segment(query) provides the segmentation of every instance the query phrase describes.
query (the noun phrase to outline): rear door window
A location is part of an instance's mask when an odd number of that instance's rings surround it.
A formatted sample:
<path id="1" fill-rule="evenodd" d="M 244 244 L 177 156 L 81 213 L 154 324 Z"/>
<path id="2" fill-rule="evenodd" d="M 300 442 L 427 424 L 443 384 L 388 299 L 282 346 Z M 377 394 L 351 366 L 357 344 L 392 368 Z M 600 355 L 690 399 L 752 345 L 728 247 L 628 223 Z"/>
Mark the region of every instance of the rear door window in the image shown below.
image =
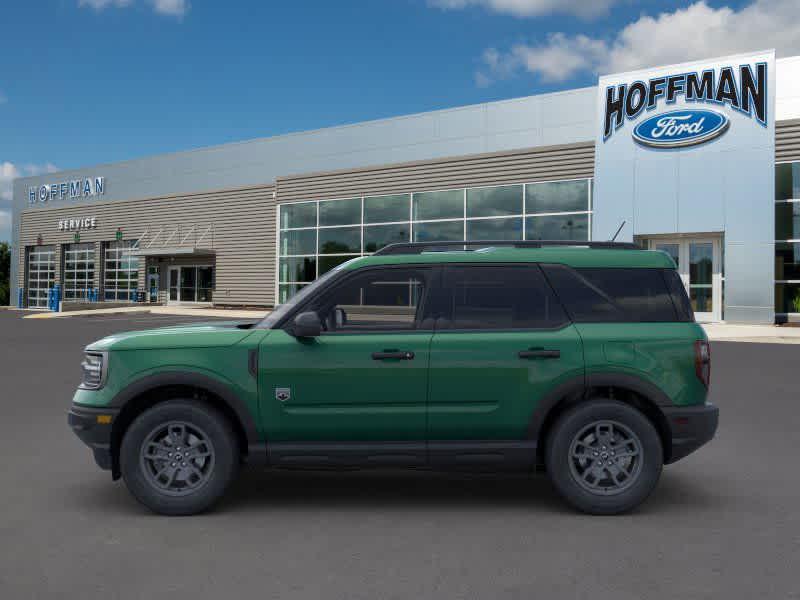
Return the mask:
<path id="1" fill-rule="evenodd" d="M 542 268 L 574 322 L 671 322 L 687 320 L 684 314 L 679 317 L 663 269 L 621 268 L 585 268 L 575 269 L 561 265 L 547 265 Z"/>
<path id="2" fill-rule="evenodd" d="M 506 266 L 497 265 L 476 266 L 448 266 L 445 270 L 443 287 L 441 292 L 442 312 L 443 316 L 436 328 L 467 330 L 504 330 L 556 328 L 566 324 L 568 320 L 563 308 L 547 283 L 538 267 L 534 265 Z"/>

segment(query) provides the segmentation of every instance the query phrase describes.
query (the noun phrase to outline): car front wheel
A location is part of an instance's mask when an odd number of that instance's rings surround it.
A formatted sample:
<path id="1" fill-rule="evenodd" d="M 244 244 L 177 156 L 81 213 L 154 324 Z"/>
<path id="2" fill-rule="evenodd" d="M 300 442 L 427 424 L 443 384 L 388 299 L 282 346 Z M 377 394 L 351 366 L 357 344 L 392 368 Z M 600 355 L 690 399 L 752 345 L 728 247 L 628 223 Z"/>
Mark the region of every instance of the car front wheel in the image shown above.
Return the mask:
<path id="1" fill-rule="evenodd" d="M 139 415 L 125 432 L 120 449 L 120 465 L 122 476 L 129 490 L 141 503 L 154 512 L 167 515 L 191 515 L 207 510 L 220 498 L 236 474 L 239 459 L 236 437 L 228 420 L 211 406 L 197 401 L 177 399 L 161 403 Z"/>
<path id="2" fill-rule="evenodd" d="M 653 490 L 659 479 L 663 464 L 663 449 L 658 432 L 646 416 L 635 408 L 621 402 L 609 400 L 592 400 L 570 409 L 557 420 L 547 440 L 545 459 L 548 476 L 558 492 L 569 504 L 586 513 L 606 515 L 627 512 L 642 503 Z"/>

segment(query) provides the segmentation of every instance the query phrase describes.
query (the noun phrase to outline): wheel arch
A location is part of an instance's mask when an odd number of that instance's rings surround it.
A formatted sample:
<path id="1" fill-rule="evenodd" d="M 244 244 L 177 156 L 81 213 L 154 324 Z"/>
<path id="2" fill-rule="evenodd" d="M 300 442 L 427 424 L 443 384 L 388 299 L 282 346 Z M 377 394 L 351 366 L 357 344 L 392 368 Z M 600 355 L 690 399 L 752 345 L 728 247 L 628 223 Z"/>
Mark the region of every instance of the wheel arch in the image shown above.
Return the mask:
<path id="1" fill-rule="evenodd" d="M 211 377 L 201 373 L 181 371 L 171 371 L 146 376 L 132 383 L 115 396 L 112 405 L 121 409 L 112 425 L 110 445 L 112 460 L 112 477 L 117 480 L 120 476 L 119 459 L 119 452 L 123 435 L 135 418 L 153 406 L 173 398 L 188 398 L 208 403 L 226 416 L 234 428 L 243 459 L 257 461 L 266 457 L 266 450 L 257 428 L 255 419 L 245 403 L 229 386 Z"/>
<path id="2" fill-rule="evenodd" d="M 672 406 L 670 399 L 663 391 L 653 384 L 639 377 L 618 373 L 594 373 L 567 381 L 555 388 L 539 402 L 530 420 L 527 434 L 529 439 L 537 440 L 537 465 L 544 465 L 545 441 L 553 425 L 562 414 L 577 404 L 599 397 L 621 401 L 632 406 L 640 411 L 649 419 L 656 429 L 661 440 L 664 453 L 664 463 L 668 462 L 672 452 L 671 444 L 672 439 L 670 426 L 660 406 Z"/>

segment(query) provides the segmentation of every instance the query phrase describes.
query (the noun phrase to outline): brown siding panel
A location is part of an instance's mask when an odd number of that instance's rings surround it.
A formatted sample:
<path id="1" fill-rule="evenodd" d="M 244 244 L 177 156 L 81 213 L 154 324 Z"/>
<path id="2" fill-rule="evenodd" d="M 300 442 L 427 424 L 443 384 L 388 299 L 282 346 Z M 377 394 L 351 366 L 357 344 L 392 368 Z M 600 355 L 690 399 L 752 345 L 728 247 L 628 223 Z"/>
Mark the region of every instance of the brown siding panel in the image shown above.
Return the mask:
<path id="1" fill-rule="evenodd" d="M 24 247 L 36 244 L 37 235 L 42 234 L 44 243 L 60 245 L 73 242 L 74 232 L 57 230 L 57 222 L 62 219 L 97 216 L 97 228 L 80 231 L 81 242 L 98 242 L 98 266 L 100 242 L 114 241 L 117 227 L 122 227 L 125 239 L 138 239 L 148 230 L 150 238 L 163 227 L 162 236 L 152 246 L 157 247 L 163 244 L 167 235 L 180 226 L 182 238 L 195 225 L 199 235 L 213 225 L 213 238 L 208 234 L 198 246 L 216 250 L 215 303 L 271 306 L 274 298 L 275 210 L 272 185 L 217 192 L 104 203 L 76 208 L 66 207 L 24 211 L 21 216 L 19 285 L 24 285 Z M 139 270 L 139 288 L 144 290 L 144 263 Z M 168 259 L 160 264 L 164 270 L 170 263 Z M 176 259 L 175 264 L 186 263 L 184 259 Z M 199 256 L 194 262 L 208 262 Z M 189 236 L 187 243 L 192 242 L 193 236 Z"/>
<path id="2" fill-rule="evenodd" d="M 779 122 L 776 126 L 776 160 L 780 162 L 795 161 L 800 161 L 800 120 Z"/>
<path id="3" fill-rule="evenodd" d="M 576 144 L 538 148 L 519 151 L 487 154 L 424 162 L 420 162 L 328 173 L 320 173 L 279 178 L 276 184 L 278 202 L 341 198 L 353 195 L 374 195 L 434 190 L 458 187 L 476 187 L 500 184 L 593 177 L 594 161 L 594 143 Z"/>

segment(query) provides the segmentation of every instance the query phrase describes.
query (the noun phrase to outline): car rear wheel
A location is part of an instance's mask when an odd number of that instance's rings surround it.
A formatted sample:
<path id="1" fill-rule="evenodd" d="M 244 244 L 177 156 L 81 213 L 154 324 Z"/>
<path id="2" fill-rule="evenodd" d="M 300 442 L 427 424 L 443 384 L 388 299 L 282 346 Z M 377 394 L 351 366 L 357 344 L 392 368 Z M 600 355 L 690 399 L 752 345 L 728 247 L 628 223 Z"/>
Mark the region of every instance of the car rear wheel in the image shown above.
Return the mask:
<path id="1" fill-rule="evenodd" d="M 558 419 L 548 437 L 545 458 L 548 475 L 555 488 L 568 503 L 585 513 L 606 515 L 626 512 L 641 504 L 651 493 L 659 479 L 663 463 L 663 450 L 658 432 L 646 416 L 636 409 L 621 402 L 603 399 L 586 402 L 569 410 Z"/>
<path id="2" fill-rule="evenodd" d="M 220 498 L 236 474 L 239 461 L 236 437 L 228 420 L 213 407 L 197 401 L 177 399 L 159 404 L 139 415 L 132 423 L 124 435 L 120 450 L 120 469 L 127 487 L 140 502 L 154 512 L 167 515 L 189 515 L 207 510 Z"/>

